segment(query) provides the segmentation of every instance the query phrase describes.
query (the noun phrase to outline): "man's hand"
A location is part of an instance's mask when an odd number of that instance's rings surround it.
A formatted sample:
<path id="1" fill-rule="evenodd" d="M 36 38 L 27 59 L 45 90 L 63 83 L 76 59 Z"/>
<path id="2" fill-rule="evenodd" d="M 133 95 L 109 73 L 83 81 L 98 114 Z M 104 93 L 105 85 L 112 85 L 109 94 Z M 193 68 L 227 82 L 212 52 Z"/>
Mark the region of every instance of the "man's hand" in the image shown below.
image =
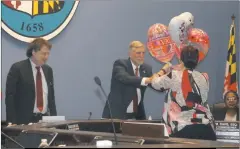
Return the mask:
<path id="1" fill-rule="evenodd" d="M 156 73 L 152 75 L 151 80 L 155 78 L 159 77 L 159 75 L 160 74 Z"/>
<path id="2" fill-rule="evenodd" d="M 150 77 L 149 77 L 145 79 L 145 84 L 147 84 L 151 83 L 152 78 Z"/>
<path id="3" fill-rule="evenodd" d="M 151 83 L 153 78 L 159 77 L 160 76 L 156 73 L 154 74 L 150 77 L 145 80 L 145 84 L 150 84 Z"/>

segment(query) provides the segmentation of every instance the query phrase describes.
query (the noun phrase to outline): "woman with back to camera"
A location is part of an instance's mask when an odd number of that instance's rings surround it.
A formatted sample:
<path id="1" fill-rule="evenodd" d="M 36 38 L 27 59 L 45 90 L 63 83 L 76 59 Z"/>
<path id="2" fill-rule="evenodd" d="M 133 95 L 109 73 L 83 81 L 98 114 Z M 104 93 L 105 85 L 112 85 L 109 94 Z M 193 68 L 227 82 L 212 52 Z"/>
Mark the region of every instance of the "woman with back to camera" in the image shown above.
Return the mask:
<path id="1" fill-rule="evenodd" d="M 164 102 L 163 120 L 168 130 L 170 137 L 188 138 L 210 140 L 216 140 L 216 134 L 215 136 L 214 126 L 215 126 L 213 117 L 207 102 L 208 97 L 209 85 L 207 77 L 201 73 L 195 70 L 198 63 L 199 51 L 194 46 L 189 45 L 189 46 L 184 47 L 181 53 L 181 60 L 185 67 L 181 70 L 172 70 L 167 68 L 166 65 L 156 74 L 154 76 L 152 80 L 152 86 L 156 89 L 165 89 L 169 91 Z"/>

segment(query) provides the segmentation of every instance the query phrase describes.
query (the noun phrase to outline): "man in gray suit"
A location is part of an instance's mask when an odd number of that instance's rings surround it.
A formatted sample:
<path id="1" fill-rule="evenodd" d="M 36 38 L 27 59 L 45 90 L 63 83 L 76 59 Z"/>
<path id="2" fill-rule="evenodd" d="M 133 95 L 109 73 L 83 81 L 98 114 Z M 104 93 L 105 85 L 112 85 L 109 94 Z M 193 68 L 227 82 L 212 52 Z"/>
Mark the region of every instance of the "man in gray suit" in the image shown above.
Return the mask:
<path id="1" fill-rule="evenodd" d="M 115 119 L 146 119 L 143 101 L 146 88 L 151 81 L 152 71 L 152 67 L 148 65 L 144 62 L 145 49 L 144 44 L 139 41 L 131 41 L 129 48 L 129 59 L 120 59 L 115 61 L 113 67 L 111 83 L 111 90 L 108 99 L 111 108 L 112 116 Z M 110 118 L 110 113 L 106 102 L 105 106 L 103 111 L 102 118 Z"/>

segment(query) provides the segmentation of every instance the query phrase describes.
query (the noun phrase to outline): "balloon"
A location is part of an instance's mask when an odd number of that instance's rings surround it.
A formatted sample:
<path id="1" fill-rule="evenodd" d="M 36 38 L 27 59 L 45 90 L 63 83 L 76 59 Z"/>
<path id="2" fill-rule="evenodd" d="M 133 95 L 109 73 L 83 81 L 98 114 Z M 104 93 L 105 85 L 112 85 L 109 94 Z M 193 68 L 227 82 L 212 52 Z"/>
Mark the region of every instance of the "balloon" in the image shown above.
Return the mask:
<path id="1" fill-rule="evenodd" d="M 189 30 L 188 36 L 188 40 L 192 45 L 196 46 L 199 50 L 199 61 L 202 61 L 204 59 L 208 52 L 210 45 L 210 41 L 209 37 L 207 33 L 201 29 L 195 28 L 191 28 L 193 29 Z"/>
<path id="2" fill-rule="evenodd" d="M 166 26 L 162 24 L 158 23 L 154 24 L 148 29 L 148 38 L 147 47 L 151 55 L 159 61 L 165 63 L 171 61 L 175 53 L 176 48 L 178 48 L 176 44 L 172 41 L 170 35 Z"/>
<path id="3" fill-rule="evenodd" d="M 174 17 L 170 20 L 170 22 L 168 28 L 168 30 L 170 34 L 171 38 L 178 46 L 182 43 L 186 42 L 187 38 L 187 28 L 185 20 L 182 17 L 176 16 Z"/>
<path id="4" fill-rule="evenodd" d="M 193 28 L 189 30 L 188 35 L 188 39 L 186 44 L 181 44 L 179 48 L 176 52 L 177 57 L 180 59 L 180 54 L 183 47 L 187 45 L 191 45 L 199 49 L 199 62 L 203 60 L 206 56 L 208 52 L 210 45 L 210 41 L 209 37 L 206 32 L 200 29 L 197 28 Z"/>
<path id="5" fill-rule="evenodd" d="M 187 28 L 189 28 L 193 27 L 194 23 L 194 16 L 189 12 L 183 12 L 185 13 L 181 13 L 179 16 L 182 18 L 183 18 L 186 23 Z"/>

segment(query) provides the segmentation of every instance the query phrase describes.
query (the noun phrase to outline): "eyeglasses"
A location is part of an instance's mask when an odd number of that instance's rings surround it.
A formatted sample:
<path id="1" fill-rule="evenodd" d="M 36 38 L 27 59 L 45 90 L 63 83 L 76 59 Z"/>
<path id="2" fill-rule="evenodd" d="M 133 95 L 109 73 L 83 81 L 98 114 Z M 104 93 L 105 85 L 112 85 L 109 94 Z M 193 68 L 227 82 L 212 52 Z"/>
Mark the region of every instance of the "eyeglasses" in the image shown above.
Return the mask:
<path id="1" fill-rule="evenodd" d="M 227 100 L 233 100 L 237 98 L 234 96 L 230 97 L 227 97 Z"/>

